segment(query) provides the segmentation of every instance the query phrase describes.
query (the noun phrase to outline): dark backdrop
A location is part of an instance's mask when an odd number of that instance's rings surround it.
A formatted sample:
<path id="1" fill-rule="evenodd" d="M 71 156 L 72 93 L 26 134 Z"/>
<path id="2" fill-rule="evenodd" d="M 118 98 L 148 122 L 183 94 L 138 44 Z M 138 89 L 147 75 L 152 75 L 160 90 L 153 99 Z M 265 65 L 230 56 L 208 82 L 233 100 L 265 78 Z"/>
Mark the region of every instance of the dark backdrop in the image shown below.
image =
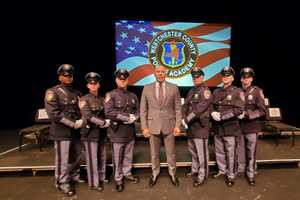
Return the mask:
<path id="1" fill-rule="evenodd" d="M 261 3 L 253 1 L 245 4 L 232 1 L 207 2 L 193 1 L 176 2 L 172 5 L 163 2 L 155 3 L 139 1 L 131 3 L 126 2 L 120 3 L 115 2 L 111 6 L 62 4 L 32 5 L 27 4 L 7 5 L 2 7 L 1 22 L 1 68 L 0 87 L 1 91 L 0 104 L 1 127 L 21 127 L 33 124 L 34 116 L 36 109 L 43 106 L 44 91 L 57 83 L 56 72 L 58 66 L 63 63 L 69 63 L 74 65 L 76 69 L 75 86 L 86 93 L 83 77 L 88 71 L 98 71 L 104 78 L 101 95 L 114 87 L 113 75 L 114 67 L 114 19 L 134 19 L 172 21 L 219 22 L 232 23 L 232 33 L 231 64 L 238 72 L 243 66 L 250 66 L 254 68 L 257 75 L 255 84 L 263 88 L 266 96 L 270 98 L 271 105 L 280 107 L 283 112 L 284 121 L 299 127 L 300 121 L 299 114 L 300 110 L 298 103 L 300 99 L 298 92 L 298 48 L 299 42 L 297 38 L 300 32 L 297 27 L 299 14 L 296 5 L 292 5 L 287 2 L 275 3 Z M 135 91 L 139 96 L 142 88 L 131 87 L 130 90 Z M 187 88 L 181 88 L 182 97 L 186 95 Z M 235 84 L 240 84 L 238 79 Z"/>

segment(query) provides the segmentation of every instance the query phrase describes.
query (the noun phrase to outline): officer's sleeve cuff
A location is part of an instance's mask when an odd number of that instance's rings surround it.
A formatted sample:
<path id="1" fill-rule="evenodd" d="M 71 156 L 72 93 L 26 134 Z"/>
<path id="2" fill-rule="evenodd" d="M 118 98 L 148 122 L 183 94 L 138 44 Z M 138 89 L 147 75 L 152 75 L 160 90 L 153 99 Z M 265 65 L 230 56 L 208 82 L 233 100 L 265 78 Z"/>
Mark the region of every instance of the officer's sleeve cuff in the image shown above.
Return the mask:
<path id="1" fill-rule="evenodd" d="M 64 117 L 60 120 L 60 124 L 61 123 L 72 128 L 75 126 L 75 123 L 72 121 Z"/>
<path id="2" fill-rule="evenodd" d="M 105 123 L 106 122 L 95 117 L 91 117 L 90 122 L 94 123 L 95 124 L 100 126 L 104 126 Z"/>
<path id="3" fill-rule="evenodd" d="M 116 118 L 119 120 L 123 121 L 124 122 L 128 122 L 129 120 L 129 116 L 124 115 L 120 114 L 118 114 Z"/>
<path id="4" fill-rule="evenodd" d="M 233 112 L 228 112 L 230 113 L 227 113 L 223 115 L 221 113 L 221 120 L 226 120 L 231 118 L 235 116 Z"/>
<path id="5" fill-rule="evenodd" d="M 196 116 L 194 112 L 191 112 L 186 118 L 186 123 L 189 124 Z"/>
<path id="6" fill-rule="evenodd" d="M 258 112 L 249 110 L 247 111 L 249 118 L 250 119 L 254 119 L 260 117 L 260 114 Z"/>

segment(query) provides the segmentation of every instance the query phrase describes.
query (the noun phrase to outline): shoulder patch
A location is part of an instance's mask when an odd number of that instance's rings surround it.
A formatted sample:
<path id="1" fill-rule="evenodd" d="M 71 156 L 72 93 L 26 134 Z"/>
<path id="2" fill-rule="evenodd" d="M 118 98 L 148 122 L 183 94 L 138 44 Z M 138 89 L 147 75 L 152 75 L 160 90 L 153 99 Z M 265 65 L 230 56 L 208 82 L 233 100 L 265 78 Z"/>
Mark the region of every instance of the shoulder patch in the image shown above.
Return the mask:
<path id="1" fill-rule="evenodd" d="M 54 98 L 54 92 L 50 90 L 49 89 L 46 93 L 46 100 L 47 102 L 51 102 Z"/>
<path id="2" fill-rule="evenodd" d="M 79 102 L 79 108 L 81 109 L 85 106 L 87 102 L 85 100 L 81 99 Z"/>
<path id="3" fill-rule="evenodd" d="M 105 99 L 106 100 L 104 100 L 106 104 L 111 98 L 111 94 L 108 92 L 107 94 L 106 92 Z"/>
<path id="4" fill-rule="evenodd" d="M 245 102 L 245 97 L 244 92 L 240 92 L 240 96 L 239 94 L 241 100 L 244 102 Z"/>
<path id="5" fill-rule="evenodd" d="M 211 97 L 211 93 L 210 90 L 206 89 L 204 92 L 204 97 L 205 99 L 209 99 Z"/>

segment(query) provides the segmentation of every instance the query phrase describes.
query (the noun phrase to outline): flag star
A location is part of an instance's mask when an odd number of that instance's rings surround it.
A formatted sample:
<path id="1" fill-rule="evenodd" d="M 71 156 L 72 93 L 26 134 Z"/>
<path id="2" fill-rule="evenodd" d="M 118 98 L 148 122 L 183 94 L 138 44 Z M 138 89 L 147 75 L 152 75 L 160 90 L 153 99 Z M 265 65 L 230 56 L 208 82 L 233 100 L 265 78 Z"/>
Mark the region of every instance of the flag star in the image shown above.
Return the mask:
<path id="1" fill-rule="evenodd" d="M 140 28 L 137 30 L 141 33 L 146 32 L 145 28 Z"/>
<path id="2" fill-rule="evenodd" d="M 117 47 L 114 49 L 119 50 L 119 48 Z"/>
<path id="3" fill-rule="evenodd" d="M 121 38 L 123 39 L 128 38 L 128 33 L 124 32 L 123 31 L 120 35 Z"/>
<path id="4" fill-rule="evenodd" d="M 159 33 L 154 31 L 150 34 L 153 36 L 157 35 Z"/>
<path id="5" fill-rule="evenodd" d="M 127 23 L 129 21 L 125 20 L 121 20 L 121 23 Z"/>
<path id="6" fill-rule="evenodd" d="M 140 42 L 140 38 L 136 36 L 131 40 L 136 44 Z"/>
<path id="7" fill-rule="evenodd" d="M 125 50 L 126 55 L 127 54 L 131 54 L 131 52 L 127 50 Z"/>
<path id="8" fill-rule="evenodd" d="M 140 53 L 144 56 L 147 56 L 147 52 L 143 51 Z"/>
<path id="9" fill-rule="evenodd" d="M 118 46 L 122 46 L 122 42 L 117 41 L 116 44 Z"/>
<path id="10" fill-rule="evenodd" d="M 128 47 L 131 51 L 135 50 L 135 47 L 131 46 L 129 47 Z"/>
<path id="11" fill-rule="evenodd" d="M 129 30 L 133 28 L 133 25 L 129 24 L 128 23 L 127 28 Z"/>
<path id="12" fill-rule="evenodd" d="M 122 24 L 119 22 L 114 23 L 117 25 L 115 26 L 118 26 Z"/>
<path id="13" fill-rule="evenodd" d="M 145 46 L 148 47 L 150 46 L 150 42 L 148 41 L 146 41 Z"/>
<path id="14" fill-rule="evenodd" d="M 144 23 L 145 21 L 140 20 L 139 23 Z"/>

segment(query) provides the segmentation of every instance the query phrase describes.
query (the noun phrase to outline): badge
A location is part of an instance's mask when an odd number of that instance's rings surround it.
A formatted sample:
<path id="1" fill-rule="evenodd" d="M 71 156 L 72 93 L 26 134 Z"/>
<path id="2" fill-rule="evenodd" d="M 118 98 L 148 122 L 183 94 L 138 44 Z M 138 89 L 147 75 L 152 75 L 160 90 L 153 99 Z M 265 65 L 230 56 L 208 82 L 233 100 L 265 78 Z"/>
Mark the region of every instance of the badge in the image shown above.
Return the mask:
<path id="1" fill-rule="evenodd" d="M 251 95 L 249 95 L 248 98 L 249 101 L 253 100 L 253 96 Z"/>
<path id="2" fill-rule="evenodd" d="M 79 103 L 79 108 L 81 109 L 86 105 L 86 101 L 84 100 L 80 100 Z"/>
<path id="3" fill-rule="evenodd" d="M 104 100 L 106 104 L 111 98 L 111 97 L 110 93 L 106 93 L 105 100 Z"/>
<path id="4" fill-rule="evenodd" d="M 211 94 L 210 90 L 206 90 L 205 89 L 204 94 L 205 99 L 209 99 L 211 95 Z"/>
<path id="5" fill-rule="evenodd" d="M 132 103 L 135 104 L 135 100 L 133 99 L 132 98 Z"/>
<path id="6" fill-rule="evenodd" d="M 73 103 L 71 104 L 75 104 L 76 102 L 77 101 L 73 99 L 71 102 Z"/>
<path id="7" fill-rule="evenodd" d="M 231 95 L 227 95 L 226 99 L 229 100 L 233 99 L 232 98 L 232 96 Z"/>
<path id="8" fill-rule="evenodd" d="M 50 90 L 46 92 L 46 100 L 47 102 L 51 102 L 54 98 L 54 92 Z"/>
<path id="9" fill-rule="evenodd" d="M 260 90 L 259 94 L 260 92 L 260 96 L 263 100 L 264 99 L 264 95 L 262 90 Z"/>
<path id="10" fill-rule="evenodd" d="M 244 92 L 240 92 L 240 98 L 244 103 L 245 99 Z"/>
<path id="11" fill-rule="evenodd" d="M 197 95 L 196 93 L 194 96 L 194 99 L 198 99 L 199 97 L 198 93 Z"/>

